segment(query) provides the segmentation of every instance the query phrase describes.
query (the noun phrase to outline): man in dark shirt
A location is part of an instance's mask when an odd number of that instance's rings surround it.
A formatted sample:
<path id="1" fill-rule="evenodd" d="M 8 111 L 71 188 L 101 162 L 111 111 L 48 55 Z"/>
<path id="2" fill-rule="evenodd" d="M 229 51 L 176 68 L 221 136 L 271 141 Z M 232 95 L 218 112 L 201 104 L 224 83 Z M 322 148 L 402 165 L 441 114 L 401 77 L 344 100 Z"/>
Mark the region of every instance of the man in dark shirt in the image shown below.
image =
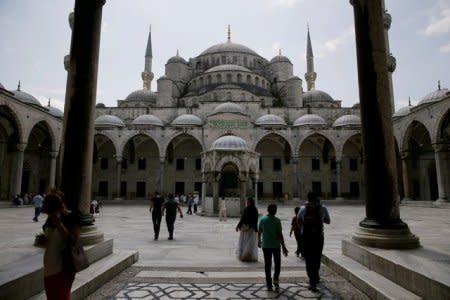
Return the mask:
<path id="1" fill-rule="evenodd" d="M 155 192 L 155 196 L 151 198 L 149 210 L 151 212 L 154 232 L 154 240 L 158 240 L 160 230 L 160 226 L 162 217 L 161 211 L 162 209 L 162 205 L 164 201 L 163 197 L 158 193 L 160 192 Z"/>
<path id="2" fill-rule="evenodd" d="M 180 214 L 180 218 L 184 218 L 181 210 L 178 204 L 174 199 L 173 194 L 169 194 L 167 199 L 163 204 L 162 209 L 162 213 L 164 216 L 164 209 L 166 212 L 166 217 L 165 217 L 168 230 L 169 234 L 169 240 L 173 240 L 174 223 L 175 223 L 177 209 Z"/>

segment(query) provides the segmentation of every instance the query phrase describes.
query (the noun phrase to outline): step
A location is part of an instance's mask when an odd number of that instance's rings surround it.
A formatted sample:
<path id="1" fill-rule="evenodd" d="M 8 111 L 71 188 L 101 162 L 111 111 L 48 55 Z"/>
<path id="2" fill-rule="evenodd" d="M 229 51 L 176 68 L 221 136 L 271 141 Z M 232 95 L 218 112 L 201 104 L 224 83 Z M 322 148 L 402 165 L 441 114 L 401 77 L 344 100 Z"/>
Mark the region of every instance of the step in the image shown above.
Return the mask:
<path id="1" fill-rule="evenodd" d="M 369 247 L 359 245 L 351 241 L 342 240 L 342 253 L 401 286 L 409 290 L 425 299 L 450 299 L 450 255 L 430 248 L 421 247 L 416 249 L 404 250 L 380 249 Z"/>
<path id="2" fill-rule="evenodd" d="M 353 285 L 372 299 L 382 300 L 386 300 L 390 299 L 395 300 L 418 300 L 422 298 L 391 281 L 354 260 L 339 253 L 327 253 L 323 255 L 322 262 L 339 274 L 344 278 L 352 283 Z"/>
<path id="3" fill-rule="evenodd" d="M 43 255 L 44 251 L 40 249 L 36 249 L 37 251 L 27 255 L 23 256 L 18 260 L 9 263 L 0 267 L 0 299 L 12 299 L 17 300 L 26 299 L 40 292 L 44 289 L 43 278 Z M 92 263 L 112 253 L 113 244 L 113 240 L 109 239 L 92 246 L 86 246 L 85 249 L 90 262 Z"/>
<path id="4" fill-rule="evenodd" d="M 125 269 L 130 266 L 138 260 L 138 252 L 134 251 L 123 251 L 116 251 L 112 254 L 90 265 L 87 269 L 77 273 L 71 291 L 71 299 L 73 300 L 84 299 L 118 274 Z M 40 293 L 28 299 L 30 300 L 44 300 L 46 299 L 44 290 Z"/>

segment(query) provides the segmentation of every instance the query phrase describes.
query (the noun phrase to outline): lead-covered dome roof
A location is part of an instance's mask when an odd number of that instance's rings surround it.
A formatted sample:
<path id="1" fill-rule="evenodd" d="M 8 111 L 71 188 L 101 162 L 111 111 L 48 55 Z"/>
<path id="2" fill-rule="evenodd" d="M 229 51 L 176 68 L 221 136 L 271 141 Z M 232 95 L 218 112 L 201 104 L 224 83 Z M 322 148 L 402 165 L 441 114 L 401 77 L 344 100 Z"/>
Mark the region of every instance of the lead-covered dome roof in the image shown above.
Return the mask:
<path id="1" fill-rule="evenodd" d="M 171 124 L 175 126 L 202 126 L 203 124 L 202 120 L 197 116 L 192 114 L 182 114 L 173 120 Z"/>
<path id="2" fill-rule="evenodd" d="M 139 116 L 132 121 L 132 125 L 141 125 L 156 126 L 163 127 L 164 125 L 162 121 L 157 117 L 154 115 L 150 114 L 147 114 Z"/>
<path id="3" fill-rule="evenodd" d="M 273 63 L 287 63 L 292 64 L 289 58 L 285 56 L 281 55 L 278 55 L 274 57 L 270 60 L 271 65 Z"/>
<path id="4" fill-rule="evenodd" d="M 450 95 L 450 91 L 446 88 L 438 88 L 437 90 L 426 95 L 419 101 L 418 105 L 426 104 L 427 103 L 431 103 L 439 101 L 447 96 L 449 96 Z"/>
<path id="5" fill-rule="evenodd" d="M 393 117 L 400 117 L 408 115 L 411 111 L 412 106 L 408 105 L 410 106 L 403 107 L 397 110 L 393 115 Z"/>
<path id="6" fill-rule="evenodd" d="M 63 118 L 64 114 L 61 110 L 57 108 L 52 106 L 48 106 L 47 109 L 49 114 L 50 114 L 55 117 L 59 118 Z"/>
<path id="7" fill-rule="evenodd" d="M 137 101 L 150 102 L 156 104 L 156 97 L 157 97 L 156 93 L 151 91 L 152 90 L 145 89 L 142 89 L 131 92 L 126 98 L 125 101 Z"/>
<path id="8" fill-rule="evenodd" d="M 230 102 L 226 102 L 219 105 L 214 109 L 213 114 L 222 113 L 236 113 L 243 114 L 244 112 L 243 108 L 238 104 Z"/>
<path id="9" fill-rule="evenodd" d="M 229 135 L 225 136 L 223 136 L 219 138 L 213 142 L 211 147 L 210 150 L 226 150 L 230 151 L 237 150 L 249 150 L 249 148 L 247 142 L 243 139 L 237 136 Z"/>
<path id="10" fill-rule="evenodd" d="M 227 52 L 235 52 L 247 54 L 255 55 L 259 56 L 256 52 L 246 46 L 228 41 L 228 42 L 217 44 L 210 47 L 203 51 L 200 55 L 200 56 L 204 55 L 220 53 Z"/>
<path id="11" fill-rule="evenodd" d="M 120 127 L 120 128 L 125 126 L 124 122 L 119 118 L 117 116 L 111 115 L 101 115 L 103 116 L 99 116 L 95 121 L 95 127 L 98 128 L 115 128 Z"/>
<path id="12" fill-rule="evenodd" d="M 178 63 L 187 64 L 186 60 L 182 57 L 178 55 L 171 57 L 167 62 L 167 64 L 176 63 Z"/>
<path id="13" fill-rule="evenodd" d="M 30 94 L 20 90 L 20 85 L 17 90 L 15 90 L 11 91 L 17 99 L 19 99 L 21 102 L 29 104 L 38 106 L 42 106 L 40 102 L 33 96 Z"/>
<path id="14" fill-rule="evenodd" d="M 344 115 L 335 120 L 335 121 L 332 126 L 333 127 L 337 128 L 342 127 L 360 127 L 361 125 L 361 120 L 359 116 L 355 115 Z"/>
<path id="15" fill-rule="evenodd" d="M 304 102 L 332 102 L 334 101 L 332 97 L 327 93 L 323 91 L 319 90 L 311 90 L 309 91 L 304 93 L 302 97 Z"/>
<path id="16" fill-rule="evenodd" d="M 250 70 L 242 66 L 231 64 L 225 64 L 221 65 L 215 66 L 205 71 L 205 73 L 223 71 L 236 71 L 251 72 Z"/>
<path id="17" fill-rule="evenodd" d="M 307 127 L 316 126 L 326 126 L 327 124 L 325 120 L 320 116 L 315 114 L 307 114 L 302 116 L 301 116 L 294 121 L 293 125 L 294 127 L 309 126 Z"/>
<path id="18" fill-rule="evenodd" d="M 255 121 L 255 125 L 260 126 L 285 126 L 287 125 L 284 119 L 276 115 L 272 114 L 267 114 L 260 117 Z"/>

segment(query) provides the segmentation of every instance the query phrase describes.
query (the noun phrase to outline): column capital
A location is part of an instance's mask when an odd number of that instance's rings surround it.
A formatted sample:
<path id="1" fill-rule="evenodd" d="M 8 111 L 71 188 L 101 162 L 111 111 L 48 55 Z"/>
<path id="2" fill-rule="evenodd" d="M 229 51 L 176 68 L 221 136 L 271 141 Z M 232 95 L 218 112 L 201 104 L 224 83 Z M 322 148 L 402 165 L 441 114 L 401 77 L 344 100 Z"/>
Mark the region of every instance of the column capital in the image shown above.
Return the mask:
<path id="1" fill-rule="evenodd" d="M 57 158 L 58 154 L 58 152 L 56 151 L 50 151 L 49 154 L 52 159 L 53 159 Z"/>
<path id="2" fill-rule="evenodd" d="M 448 143 L 436 143 L 432 145 L 434 150 L 436 153 L 441 152 L 448 152 L 450 148 L 450 144 Z"/>
<path id="3" fill-rule="evenodd" d="M 17 151 L 22 152 L 24 152 L 27 146 L 27 144 L 25 143 L 17 143 L 16 146 Z"/>
<path id="4" fill-rule="evenodd" d="M 400 156 L 401 160 L 406 160 L 408 157 L 410 153 L 409 151 L 405 150 L 400 152 Z"/>
<path id="5" fill-rule="evenodd" d="M 164 163 L 166 158 L 165 156 L 160 156 L 159 159 L 160 163 Z"/>

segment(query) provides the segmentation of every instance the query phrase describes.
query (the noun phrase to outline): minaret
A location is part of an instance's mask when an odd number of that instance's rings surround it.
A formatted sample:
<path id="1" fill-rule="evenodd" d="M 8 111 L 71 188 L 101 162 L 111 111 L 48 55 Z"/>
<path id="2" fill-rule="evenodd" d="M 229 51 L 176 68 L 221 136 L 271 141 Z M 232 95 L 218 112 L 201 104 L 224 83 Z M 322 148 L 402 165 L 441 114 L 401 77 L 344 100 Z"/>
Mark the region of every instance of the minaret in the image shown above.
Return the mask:
<path id="1" fill-rule="evenodd" d="M 307 84 L 307 89 L 308 91 L 316 89 L 315 88 L 315 82 L 317 75 L 315 71 L 314 73 L 314 60 L 311 42 L 309 30 L 309 26 L 308 24 L 307 31 L 307 51 L 306 55 L 307 65 L 307 72 L 305 73 L 305 77 Z"/>
<path id="2" fill-rule="evenodd" d="M 154 76 L 154 75 L 151 70 L 152 70 L 152 53 L 151 32 L 151 28 L 150 26 L 149 32 L 146 51 L 145 56 L 145 66 L 144 70 L 141 74 L 141 75 L 143 82 L 143 88 L 149 90 L 151 89 L 151 81 L 153 80 Z"/>

